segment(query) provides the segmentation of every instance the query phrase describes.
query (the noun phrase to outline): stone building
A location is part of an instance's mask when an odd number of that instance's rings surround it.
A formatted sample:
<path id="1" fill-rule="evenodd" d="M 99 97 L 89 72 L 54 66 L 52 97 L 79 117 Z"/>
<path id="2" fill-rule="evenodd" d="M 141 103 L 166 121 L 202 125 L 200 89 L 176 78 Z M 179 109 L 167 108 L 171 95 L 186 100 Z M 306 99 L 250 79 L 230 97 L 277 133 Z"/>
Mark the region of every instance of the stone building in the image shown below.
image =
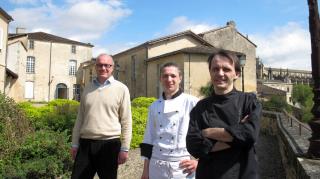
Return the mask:
<path id="1" fill-rule="evenodd" d="M 309 85 L 313 83 L 312 75 L 311 71 L 294 69 L 286 69 L 269 67 L 265 67 L 264 65 L 258 57 L 256 62 L 257 66 L 257 78 L 263 80 L 279 80 L 284 82 L 287 81 L 290 83 L 297 84 L 305 84 Z"/>
<path id="2" fill-rule="evenodd" d="M 7 76 L 6 85 L 6 91 L 7 95 L 13 98 L 17 101 L 48 101 L 59 98 L 68 99 L 79 99 L 80 95 L 80 85 L 77 81 L 76 77 L 79 66 L 82 62 L 89 61 L 92 57 L 92 49 L 93 45 L 72 40 L 46 33 L 42 32 L 25 33 L 24 29 L 18 28 L 15 34 L 9 34 L 7 62 L 8 62 L 8 69 L 13 73 L 17 75 L 17 79 Z"/>
<path id="3" fill-rule="evenodd" d="M 6 68 L 6 61 L 7 47 L 8 31 L 8 27 L 10 22 L 13 21 L 13 18 L 8 14 L 0 7 L 0 91 L 3 92 L 4 92 L 5 88 L 5 84 Z M 10 73 L 9 71 L 8 73 Z"/>
<path id="4" fill-rule="evenodd" d="M 266 100 L 270 99 L 273 95 L 282 96 L 286 99 L 287 103 L 293 105 L 292 98 L 292 92 L 294 84 L 300 84 L 311 85 L 313 82 L 311 71 L 304 70 L 290 69 L 285 69 L 268 67 L 264 67 L 264 65 L 258 57 L 256 63 L 257 67 L 257 74 L 256 72 L 258 83 L 257 82 L 258 92 L 258 96 Z"/>
<path id="5" fill-rule="evenodd" d="M 246 55 L 247 61 L 244 68 L 245 84 L 245 91 L 251 91 L 256 92 L 255 51 L 257 46 L 236 30 L 234 22 L 228 22 L 226 26 L 221 28 L 216 29 L 200 34 L 196 34 L 189 30 L 148 41 L 144 43 L 114 55 L 115 67 L 114 76 L 119 80 L 125 83 L 128 87 L 132 98 L 141 96 L 158 97 L 162 91 L 159 80 L 160 68 L 165 62 L 175 62 L 181 69 L 183 73 L 183 79 L 181 87 L 185 92 L 197 96 L 201 96 L 199 92 L 201 87 L 206 86 L 210 81 L 210 77 L 207 63 L 207 59 L 210 54 L 220 49 L 232 51 L 238 55 Z M 241 77 L 236 81 L 236 88 L 242 90 L 241 81 Z M 88 70 L 94 71 L 93 64 Z M 88 82 L 84 81 L 85 85 Z M 86 74 L 90 74 L 88 71 Z"/>

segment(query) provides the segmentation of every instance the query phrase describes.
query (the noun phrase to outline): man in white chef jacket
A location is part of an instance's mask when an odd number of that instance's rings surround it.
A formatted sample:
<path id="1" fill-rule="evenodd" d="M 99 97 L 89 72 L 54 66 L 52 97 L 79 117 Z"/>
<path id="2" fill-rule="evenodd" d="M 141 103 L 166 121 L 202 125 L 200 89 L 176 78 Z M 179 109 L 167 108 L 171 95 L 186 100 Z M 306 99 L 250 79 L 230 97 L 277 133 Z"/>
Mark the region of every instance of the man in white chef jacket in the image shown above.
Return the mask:
<path id="1" fill-rule="evenodd" d="M 160 82 L 164 90 L 162 96 L 149 107 L 148 119 L 143 141 L 140 145 L 141 149 L 141 155 L 144 160 L 144 167 L 141 179 L 173 179 L 194 178 L 197 165 L 197 160 L 192 159 L 186 148 L 186 138 L 189 122 L 189 114 L 191 110 L 196 104 L 199 98 L 183 93 L 179 87 L 182 80 L 182 76 L 181 71 L 176 63 L 166 63 L 161 68 Z"/>

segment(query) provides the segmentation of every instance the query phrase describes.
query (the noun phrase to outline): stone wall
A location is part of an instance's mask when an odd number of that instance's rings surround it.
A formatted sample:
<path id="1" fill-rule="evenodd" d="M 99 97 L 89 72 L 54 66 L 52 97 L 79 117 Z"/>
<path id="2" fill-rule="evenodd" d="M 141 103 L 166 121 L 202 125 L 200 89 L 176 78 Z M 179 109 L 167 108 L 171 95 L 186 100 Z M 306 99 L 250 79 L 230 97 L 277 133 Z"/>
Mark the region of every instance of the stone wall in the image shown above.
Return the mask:
<path id="1" fill-rule="evenodd" d="M 277 136 L 277 139 L 281 155 L 282 163 L 283 163 L 287 179 L 313 179 L 320 178 L 320 161 L 306 158 L 305 155 L 308 143 L 307 139 L 310 135 L 310 131 L 306 130 L 302 131 L 301 135 L 296 133 L 299 133 L 299 131 L 294 124 L 291 127 L 291 122 L 288 117 L 281 113 L 270 112 L 264 111 L 263 116 L 261 122 L 261 131 Z"/>

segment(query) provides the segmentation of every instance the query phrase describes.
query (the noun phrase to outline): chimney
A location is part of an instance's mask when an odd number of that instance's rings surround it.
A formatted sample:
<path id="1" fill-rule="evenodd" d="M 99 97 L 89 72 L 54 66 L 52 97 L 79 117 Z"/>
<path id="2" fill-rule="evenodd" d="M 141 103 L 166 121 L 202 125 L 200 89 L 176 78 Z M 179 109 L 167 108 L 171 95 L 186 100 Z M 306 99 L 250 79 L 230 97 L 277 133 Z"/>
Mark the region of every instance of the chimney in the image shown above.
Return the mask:
<path id="1" fill-rule="evenodd" d="M 26 28 L 21 27 L 17 27 L 16 30 L 16 34 L 22 34 L 26 33 Z"/>
<path id="2" fill-rule="evenodd" d="M 232 21 L 228 21 L 227 23 L 227 27 L 228 26 L 235 28 L 236 27 L 236 23 L 235 22 L 231 20 Z"/>

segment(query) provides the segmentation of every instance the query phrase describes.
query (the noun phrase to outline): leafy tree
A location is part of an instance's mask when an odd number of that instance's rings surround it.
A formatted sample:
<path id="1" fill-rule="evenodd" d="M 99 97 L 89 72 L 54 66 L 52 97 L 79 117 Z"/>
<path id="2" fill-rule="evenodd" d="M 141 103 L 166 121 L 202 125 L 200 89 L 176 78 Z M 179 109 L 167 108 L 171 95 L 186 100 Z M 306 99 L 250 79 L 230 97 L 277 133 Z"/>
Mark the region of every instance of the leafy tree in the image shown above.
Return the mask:
<path id="1" fill-rule="evenodd" d="M 298 84 L 293 86 L 292 97 L 293 102 L 297 102 L 303 106 L 306 106 L 306 103 L 308 100 L 313 98 L 313 94 L 312 89 L 311 87 L 307 85 Z"/>
<path id="2" fill-rule="evenodd" d="M 313 116 L 311 112 L 311 110 L 313 106 L 313 97 L 314 95 L 310 86 L 306 85 L 298 84 L 299 85 L 294 85 L 293 90 L 292 98 L 294 102 L 298 102 L 301 106 L 301 111 L 302 121 L 307 122 L 311 120 Z"/>

